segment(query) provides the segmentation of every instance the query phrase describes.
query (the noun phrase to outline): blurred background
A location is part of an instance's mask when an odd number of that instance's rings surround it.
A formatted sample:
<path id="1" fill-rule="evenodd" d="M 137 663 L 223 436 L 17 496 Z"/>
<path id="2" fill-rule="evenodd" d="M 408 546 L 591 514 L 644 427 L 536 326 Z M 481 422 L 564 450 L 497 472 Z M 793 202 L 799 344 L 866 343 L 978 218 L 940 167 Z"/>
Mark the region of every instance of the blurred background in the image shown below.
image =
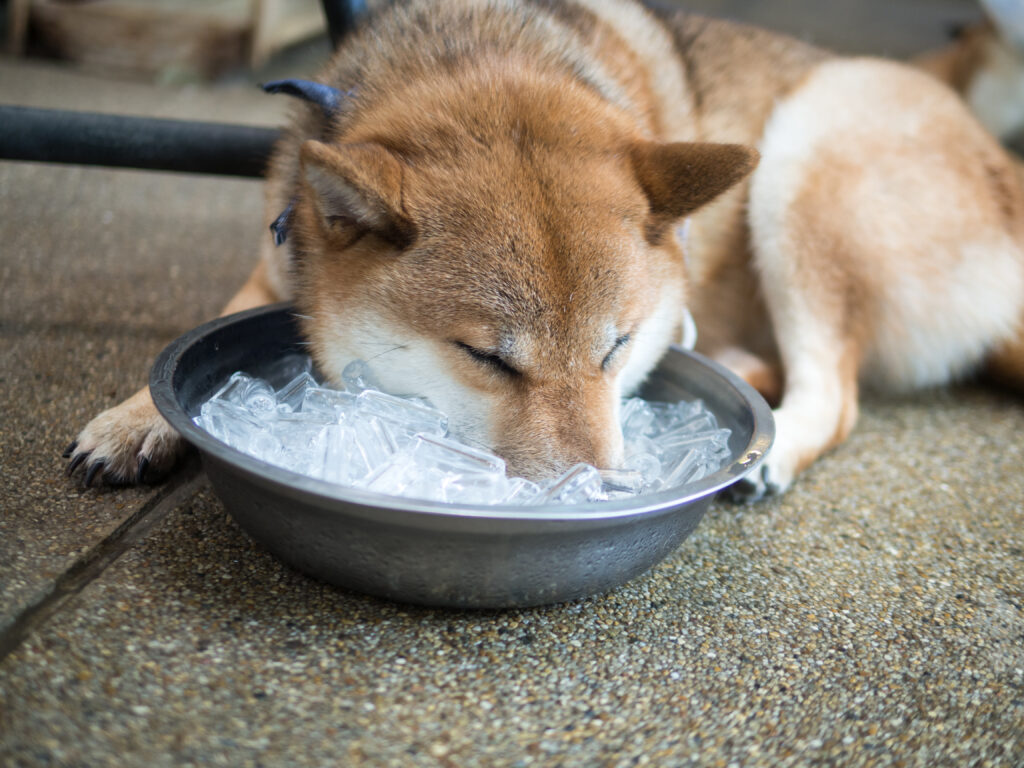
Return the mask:
<path id="1" fill-rule="evenodd" d="M 321 0 L 5 0 L 0 3 L 0 22 L 8 56 L 37 63 L 49 61 L 107 76 L 167 84 L 244 81 L 315 67 L 330 50 Z M 661 0 L 696 12 L 742 20 L 781 31 L 847 53 L 868 53 L 904 58 L 944 43 L 952 29 L 981 17 L 974 0 L 688 0 Z"/>
<path id="2" fill-rule="evenodd" d="M 73 162 L 162 170 L 190 170 L 256 176 L 272 136 L 249 136 L 231 158 L 204 128 L 190 139 L 179 134 L 163 137 L 164 125 L 130 125 L 100 121 L 74 122 L 75 116 L 32 115 L 10 107 L 61 109 L 94 113 L 242 124 L 274 129 L 286 119 L 287 99 L 265 97 L 256 85 L 282 77 L 311 77 L 364 8 L 367 0 L 0 0 L 0 32 L 4 53 L 0 58 L 0 139 L 0 158 Z M 841 52 L 908 58 L 944 46 L 956 31 L 983 18 L 976 0 L 652 0 L 702 14 L 734 19 L 774 29 Z M 171 161 L 136 160 L 134 150 L 114 161 L 93 146 L 83 151 L 70 147 L 70 137 L 117 146 L 128 132 L 137 137 L 142 155 L 165 146 Z M 193 168 L 179 167 L 183 156 L 197 154 L 196 143 L 206 146 L 209 157 L 189 160 Z M 234 136 L 222 136 L 219 144 L 235 142 Z"/>

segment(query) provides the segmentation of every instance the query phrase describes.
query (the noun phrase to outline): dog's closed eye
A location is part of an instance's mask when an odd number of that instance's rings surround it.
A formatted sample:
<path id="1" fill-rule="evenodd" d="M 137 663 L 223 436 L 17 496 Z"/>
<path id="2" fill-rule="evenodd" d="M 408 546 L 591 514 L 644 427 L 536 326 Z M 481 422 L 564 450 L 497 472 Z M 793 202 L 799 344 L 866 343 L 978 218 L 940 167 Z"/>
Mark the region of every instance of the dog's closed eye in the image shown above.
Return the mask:
<path id="1" fill-rule="evenodd" d="M 601 364 L 602 370 L 607 370 L 618 352 L 628 344 L 631 339 L 631 334 L 625 334 L 617 338 L 609 351 L 604 358 Z"/>
<path id="2" fill-rule="evenodd" d="M 463 342 L 457 341 L 452 341 L 454 345 L 466 353 L 476 361 L 510 377 L 518 378 L 522 375 L 520 371 L 510 365 L 499 355 L 495 353 L 473 347 Z"/>

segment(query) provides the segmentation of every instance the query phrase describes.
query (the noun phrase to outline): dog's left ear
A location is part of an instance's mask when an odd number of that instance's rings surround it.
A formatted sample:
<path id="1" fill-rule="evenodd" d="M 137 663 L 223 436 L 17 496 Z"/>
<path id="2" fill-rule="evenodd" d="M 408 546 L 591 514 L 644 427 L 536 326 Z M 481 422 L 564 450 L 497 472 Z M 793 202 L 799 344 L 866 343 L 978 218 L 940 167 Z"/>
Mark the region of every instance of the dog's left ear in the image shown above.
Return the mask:
<path id="1" fill-rule="evenodd" d="M 383 146 L 371 143 L 331 145 L 312 140 L 305 142 L 301 150 L 301 165 L 303 176 L 314 194 L 322 221 L 328 225 L 333 221 L 341 221 L 374 233 L 401 246 L 408 244 L 415 236 L 415 227 L 402 206 L 403 171 L 399 160 Z"/>
<path id="2" fill-rule="evenodd" d="M 755 167 L 760 157 L 756 149 L 736 144 L 696 143 L 683 142 L 672 143 L 643 142 L 632 146 L 630 156 L 636 177 L 648 198 L 650 206 L 650 219 L 648 223 L 648 238 L 655 242 L 670 225 L 706 204 L 746 177 Z"/>

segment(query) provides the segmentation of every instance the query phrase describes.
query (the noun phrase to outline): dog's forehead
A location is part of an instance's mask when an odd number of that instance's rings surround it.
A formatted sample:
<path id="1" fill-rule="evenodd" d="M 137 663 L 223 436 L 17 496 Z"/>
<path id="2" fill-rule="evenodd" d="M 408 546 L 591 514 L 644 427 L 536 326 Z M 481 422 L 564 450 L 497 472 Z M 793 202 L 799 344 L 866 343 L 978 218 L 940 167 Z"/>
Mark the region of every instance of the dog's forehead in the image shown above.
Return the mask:
<path id="1" fill-rule="evenodd" d="M 405 178 L 408 203 L 415 208 L 447 218 L 489 221 L 511 218 L 524 223 L 538 217 L 551 219 L 579 217 L 585 210 L 623 216 L 640 214 L 646 201 L 624 152 L 603 148 L 587 151 L 552 145 L 518 144 L 505 141 L 493 147 L 462 143 L 457 150 L 433 156 L 421 156 L 409 170 Z"/>
<path id="2" fill-rule="evenodd" d="M 530 244 L 513 237 L 476 250 L 455 249 L 460 254 L 454 261 L 440 255 L 436 267 L 421 270 L 417 279 L 423 290 L 414 290 L 420 321 L 431 326 L 430 333 L 459 338 L 474 347 L 496 350 L 510 360 L 555 361 L 601 359 L 618 338 L 629 333 L 646 312 L 644 298 L 650 286 L 626 246 L 603 244 L 606 252 L 597 257 L 590 243 L 574 252 L 530 254 Z M 422 300 L 429 293 L 429 304 Z"/>
<path id="3" fill-rule="evenodd" d="M 520 313 L 572 315 L 591 311 L 593 306 L 610 306 L 643 282 L 646 260 L 644 241 L 639 227 L 620 222 L 613 226 L 607 219 L 592 222 L 554 219 L 541 216 L 514 216 L 505 211 L 498 215 L 473 221 L 457 220 L 424 239 L 415 255 L 417 279 L 447 288 L 453 297 L 464 297 L 499 315 L 504 312 Z"/>
<path id="4" fill-rule="evenodd" d="M 616 159 L 602 156 L 532 162 L 528 151 L 511 158 L 482 152 L 469 157 L 458 175 L 443 165 L 420 175 L 415 204 L 422 212 L 420 239 L 414 251 L 416 281 L 438 298 L 432 305 L 442 317 L 472 316 L 491 331 L 486 346 L 531 353 L 529 346 L 571 342 L 589 356 L 590 346 L 606 351 L 636 313 L 634 297 L 646 288 L 647 247 L 642 224 L 646 205 L 634 182 Z"/>

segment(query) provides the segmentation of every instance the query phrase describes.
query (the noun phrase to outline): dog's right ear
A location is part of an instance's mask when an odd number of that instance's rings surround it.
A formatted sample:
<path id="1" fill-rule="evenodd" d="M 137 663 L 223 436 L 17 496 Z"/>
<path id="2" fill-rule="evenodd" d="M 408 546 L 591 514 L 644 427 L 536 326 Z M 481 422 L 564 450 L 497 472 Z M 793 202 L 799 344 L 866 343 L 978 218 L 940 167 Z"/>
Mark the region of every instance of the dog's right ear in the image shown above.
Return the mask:
<path id="1" fill-rule="evenodd" d="M 338 224 L 353 226 L 373 233 L 402 247 L 409 245 L 415 234 L 414 225 L 401 205 L 403 170 L 400 161 L 383 146 L 373 143 L 330 145 L 310 139 L 303 144 L 300 155 L 302 175 L 313 196 L 323 223 L 327 228 Z"/>
<path id="2" fill-rule="evenodd" d="M 647 196 L 650 206 L 647 237 L 652 243 L 660 240 L 671 224 L 688 215 L 714 199 L 751 173 L 759 160 L 759 154 L 753 148 L 732 144 L 677 142 L 673 143 L 641 142 L 631 148 L 631 158 L 636 176 Z"/>

